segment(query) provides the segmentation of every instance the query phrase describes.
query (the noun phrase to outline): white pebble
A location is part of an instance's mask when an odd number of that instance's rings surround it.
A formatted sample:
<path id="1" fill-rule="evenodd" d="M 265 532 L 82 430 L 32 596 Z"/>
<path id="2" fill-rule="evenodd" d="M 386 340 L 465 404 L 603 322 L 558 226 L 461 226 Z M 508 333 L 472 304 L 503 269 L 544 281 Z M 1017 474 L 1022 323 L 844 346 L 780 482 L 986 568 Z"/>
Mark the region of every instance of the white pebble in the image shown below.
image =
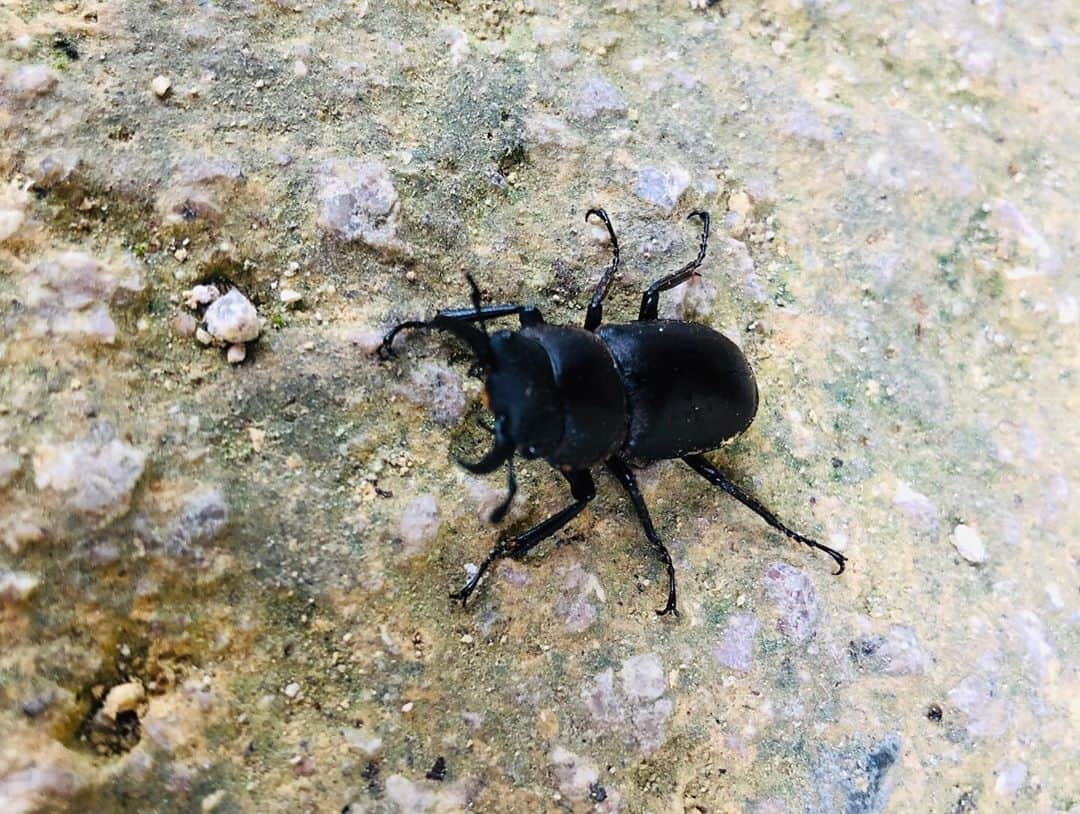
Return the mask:
<path id="1" fill-rule="evenodd" d="M 342 733 L 346 741 L 350 747 L 363 754 L 368 756 L 372 756 L 378 753 L 382 746 L 382 739 L 367 729 L 359 728 L 347 727 L 342 729 Z"/>
<path id="2" fill-rule="evenodd" d="M 283 288 L 279 293 L 280 300 L 283 304 L 290 305 L 298 302 L 302 300 L 303 296 L 299 291 L 289 288 Z"/>
<path id="3" fill-rule="evenodd" d="M 29 598 L 38 587 L 40 580 L 33 575 L 23 572 L 0 571 L 0 602 L 13 603 L 24 601 Z"/>
<path id="4" fill-rule="evenodd" d="M 290 682 L 284 689 L 284 693 L 289 699 L 294 699 L 299 695 L 301 687 L 298 682 Z"/>
<path id="5" fill-rule="evenodd" d="M 246 345 L 243 343 L 237 343 L 229 346 L 226 355 L 227 361 L 231 364 L 241 364 L 246 358 Z"/>
<path id="6" fill-rule="evenodd" d="M 172 86 L 171 79 L 163 75 L 158 75 L 151 81 L 151 87 L 154 93 L 160 98 L 164 98 L 169 92 Z"/>
<path id="7" fill-rule="evenodd" d="M 185 304 L 188 308 L 193 310 L 202 305 L 209 305 L 220 297 L 221 293 L 217 286 L 211 284 L 209 285 L 196 285 L 184 293 Z"/>
<path id="8" fill-rule="evenodd" d="M 242 343 L 256 339 L 261 331 L 261 325 L 255 306 L 235 287 L 223 296 L 215 300 L 206 311 L 205 318 L 206 330 L 215 338 L 226 343 Z"/>
<path id="9" fill-rule="evenodd" d="M 114 686 L 107 695 L 102 708 L 102 713 L 108 718 L 115 721 L 119 714 L 136 709 L 145 698 L 145 690 L 140 682 L 136 681 Z"/>
<path id="10" fill-rule="evenodd" d="M 985 546 L 979 535 L 975 529 L 964 524 L 958 524 L 955 528 L 953 534 L 953 543 L 957 550 L 964 559 L 972 563 L 981 563 L 986 560 L 987 554 Z"/>

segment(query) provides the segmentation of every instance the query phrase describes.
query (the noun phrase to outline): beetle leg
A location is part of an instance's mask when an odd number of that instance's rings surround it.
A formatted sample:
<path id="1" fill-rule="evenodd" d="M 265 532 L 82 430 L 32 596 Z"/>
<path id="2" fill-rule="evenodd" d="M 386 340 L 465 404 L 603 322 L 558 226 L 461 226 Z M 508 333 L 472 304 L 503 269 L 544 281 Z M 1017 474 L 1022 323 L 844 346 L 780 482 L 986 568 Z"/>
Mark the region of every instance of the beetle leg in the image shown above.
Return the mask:
<path id="1" fill-rule="evenodd" d="M 841 574 L 845 569 L 846 557 L 839 552 L 812 539 L 793 531 L 781 523 L 773 513 L 730 481 L 702 456 L 697 454 L 684 456 L 683 460 L 697 472 L 757 514 L 770 525 L 791 539 L 822 551 L 831 557 L 839 565 L 835 575 Z"/>
<path id="2" fill-rule="evenodd" d="M 576 502 L 519 535 L 500 541 L 488 554 L 476 572 L 462 589 L 450 595 L 451 599 L 460 600 L 463 606 L 474 591 L 487 570 L 499 559 L 506 557 L 520 559 L 538 544 L 554 534 L 578 515 L 595 496 L 595 488 L 593 480 L 588 470 L 564 473 Z"/>
<path id="3" fill-rule="evenodd" d="M 683 283 L 695 274 L 702 263 L 706 253 L 710 227 L 710 219 L 708 213 L 703 211 L 693 211 L 688 217 L 698 217 L 702 222 L 703 226 L 698 254 L 694 260 L 677 271 L 662 278 L 651 285 L 643 295 L 639 313 L 638 321 L 651 321 L 657 319 L 659 294 Z"/>
<path id="4" fill-rule="evenodd" d="M 671 613 L 678 617 L 676 599 L 675 572 L 670 553 L 655 530 L 635 477 L 626 462 L 614 456 L 606 460 L 606 464 L 628 493 L 640 522 L 650 543 L 656 548 L 661 560 L 666 567 L 668 576 L 668 599 L 664 608 L 655 612 L 660 615 Z"/>
<path id="5" fill-rule="evenodd" d="M 598 283 L 588 307 L 584 325 L 585 330 L 593 331 L 600 325 L 602 318 L 602 303 L 609 289 L 620 262 L 620 251 L 618 241 L 608 214 L 602 209 L 591 209 L 585 214 L 586 222 L 593 215 L 598 216 L 607 228 L 612 246 L 612 259 L 610 265 L 605 271 Z"/>

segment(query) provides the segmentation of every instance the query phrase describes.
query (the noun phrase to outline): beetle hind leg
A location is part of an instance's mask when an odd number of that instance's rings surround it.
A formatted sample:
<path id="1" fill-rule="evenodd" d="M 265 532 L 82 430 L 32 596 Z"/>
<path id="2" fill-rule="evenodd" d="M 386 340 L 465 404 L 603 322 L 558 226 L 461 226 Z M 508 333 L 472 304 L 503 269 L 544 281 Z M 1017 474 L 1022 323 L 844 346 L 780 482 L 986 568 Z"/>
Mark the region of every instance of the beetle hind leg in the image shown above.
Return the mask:
<path id="1" fill-rule="evenodd" d="M 694 211 L 687 217 L 698 218 L 702 221 L 702 231 L 700 241 L 699 251 L 695 259 L 677 271 L 662 278 L 651 285 L 643 295 L 639 313 L 638 321 L 651 321 L 657 319 L 659 294 L 678 286 L 692 277 L 703 262 L 707 249 L 710 227 L 710 218 L 707 212 L 701 211 Z"/>
<path id="2" fill-rule="evenodd" d="M 833 559 L 838 567 L 834 574 L 839 575 L 845 570 L 846 558 L 843 554 L 810 538 L 793 531 L 778 520 L 775 515 L 755 499 L 730 481 L 702 456 L 696 454 L 682 457 L 684 461 L 697 472 L 757 514 L 771 526 L 791 539 L 823 552 Z"/>
<path id="3" fill-rule="evenodd" d="M 628 493 L 636 513 L 649 541 L 657 551 L 662 562 L 666 567 L 668 578 L 668 597 L 665 607 L 656 611 L 659 616 L 670 614 L 678 616 L 674 565 L 670 553 L 655 530 L 646 505 L 635 478 L 629 466 L 621 459 L 613 456 L 607 460 L 606 464 Z"/>
<path id="4" fill-rule="evenodd" d="M 620 263 L 620 251 L 618 241 L 612 224 L 608 215 L 604 209 L 589 209 L 585 217 L 587 222 L 592 215 L 599 217 L 607 229 L 612 249 L 612 261 L 601 277 L 597 285 L 588 307 L 584 324 L 584 329 L 592 332 L 599 326 L 602 320 L 602 303 L 607 294 Z"/>
<path id="5" fill-rule="evenodd" d="M 487 570 L 498 560 L 506 557 L 520 559 L 539 543 L 553 535 L 578 515 L 595 496 L 595 488 L 593 480 L 588 470 L 563 473 L 570 485 L 575 502 L 547 519 L 519 535 L 500 541 L 488 554 L 477 570 L 462 589 L 451 594 L 450 598 L 462 602 L 463 607 L 480 582 Z"/>

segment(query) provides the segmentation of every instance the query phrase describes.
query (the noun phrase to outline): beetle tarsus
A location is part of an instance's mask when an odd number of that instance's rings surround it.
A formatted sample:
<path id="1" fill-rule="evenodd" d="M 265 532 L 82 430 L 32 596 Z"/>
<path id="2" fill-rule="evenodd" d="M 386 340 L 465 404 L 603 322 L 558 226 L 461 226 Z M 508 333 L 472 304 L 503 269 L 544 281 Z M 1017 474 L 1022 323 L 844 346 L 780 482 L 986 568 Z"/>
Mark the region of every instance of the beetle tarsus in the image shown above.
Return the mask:
<path id="1" fill-rule="evenodd" d="M 562 473 L 570 485 L 572 494 L 575 499 L 574 503 L 520 534 L 499 542 L 487 555 L 475 574 L 462 590 L 450 595 L 455 599 L 461 599 L 463 603 L 479 584 L 481 578 L 494 562 L 505 557 L 516 559 L 522 558 L 535 546 L 553 535 L 578 515 L 595 495 L 595 485 L 588 470 L 582 470 Z"/>
<path id="2" fill-rule="evenodd" d="M 598 216 L 607 228 L 612 248 L 612 261 L 601 277 L 597 285 L 587 310 L 584 326 L 585 330 L 594 331 L 600 324 L 602 320 L 602 304 L 620 264 L 620 251 L 618 241 L 612 224 L 606 211 L 600 208 L 588 209 L 585 218 L 587 222 L 592 215 Z"/>
<path id="3" fill-rule="evenodd" d="M 697 472 L 757 514 L 771 526 L 791 539 L 823 552 L 832 558 L 838 564 L 838 570 L 833 574 L 839 576 L 845 569 L 846 557 L 839 552 L 812 539 L 798 533 L 781 523 L 775 515 L 760 503 L 729 480 L 702 456 L 697 454 L 684 456 L 683 460 Z"/>
<path id="4" fill-rule="evenodd" d="M 659 558 L 666 568 L 668 579 L 668 597 L 666 607 L 655 612 L 662 616 L 671 613 L 678 617 L 676 602 L 676 585 L 674 565 L 670 553 L 656 532 L 636 479 L 628 464 L 620 458 L 613 456 L 606 461 L 606 465 L 627 492 L 640 522 L 649 541 L 657 551 Z"/>
<path id="5" fill-rule="evenodd" d="M 639 321 L 647 321 L 656 320 L 658 315 L 659 294 L 678 286 L 697 274 L 706 254 L 710 229 L 710 218 L 707 212 L 695 210 L 687 218 L 699 218 L 703 225 L 698 253 L 695 259 L 674 273 L 665 276 L 651 285 L 643 295 L 639 312 Z"/>

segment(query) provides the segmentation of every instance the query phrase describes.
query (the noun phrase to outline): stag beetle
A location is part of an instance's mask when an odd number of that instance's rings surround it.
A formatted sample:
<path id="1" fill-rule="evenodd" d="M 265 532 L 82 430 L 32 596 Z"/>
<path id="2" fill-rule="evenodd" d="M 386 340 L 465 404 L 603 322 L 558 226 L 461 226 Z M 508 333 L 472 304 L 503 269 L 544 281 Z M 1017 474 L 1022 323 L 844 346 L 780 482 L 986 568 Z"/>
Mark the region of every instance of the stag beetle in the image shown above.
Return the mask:
<path id="1" fill-rule="evenodd" d="M 537 307 L 514 304 L 482 305 L 480 291 L 469 274 L 472 307 L 439 311 L 430 321 L 403 321 L 385 335 L 380 349 L 384 358 L 393 354 L 393 341 L 402 330 L 423 328 L 449 332 L 468 344 L 486 377 L 485 400 L 494 418 L 492 449 L 478 462 L 458 461 L 469 472 L 482 475 L 507 466 L 508 495 L 489 517 L 494 524 L 503 519 L 517 488 L 512 461 L 516 453 L 526 459 L 543 458 L 567 479 L 574 502 L 534 527 L 496 544 L 462 589 L 450 596 L 465 603 L 491 565 L 502 557 L 519 558 L 570 522 L 596 495 L 590 468 L 602 462 L 626 490 L 647 537 L 668 571 L 668 599 L 660 614 L 677 613 L 675 571 L 669 551 L 656 533 L 631 467 L 677 457 L 791 539 L 831 555 L 842 574 L 846 559 L 842 554 L 783 525 L 775 515 L 721 473 L 700 453 L 714 449 L 743 432 L 751 423 L 758 407 L 758 391 L 752 371 L 742 351 L 722 334 L 697 323 L 658 319 L 658 296 L 695 276 L 706 255 L 710 221 L 707 212 L 691 212 L 703 225 L 696 259 L 653 283 L 643 294 L 637 322 L 601 325 L 603 302 L 620 264 L 619 244 L 609 217 L 603 209 L 589 209 L 585 221 L 596 215 L 608 230 L 613 256 L 594 290 L 582 328 L 546 324 Z M 484 322 L 510 316 L 519 318 L 520 328 L 487 335 Z"/>

